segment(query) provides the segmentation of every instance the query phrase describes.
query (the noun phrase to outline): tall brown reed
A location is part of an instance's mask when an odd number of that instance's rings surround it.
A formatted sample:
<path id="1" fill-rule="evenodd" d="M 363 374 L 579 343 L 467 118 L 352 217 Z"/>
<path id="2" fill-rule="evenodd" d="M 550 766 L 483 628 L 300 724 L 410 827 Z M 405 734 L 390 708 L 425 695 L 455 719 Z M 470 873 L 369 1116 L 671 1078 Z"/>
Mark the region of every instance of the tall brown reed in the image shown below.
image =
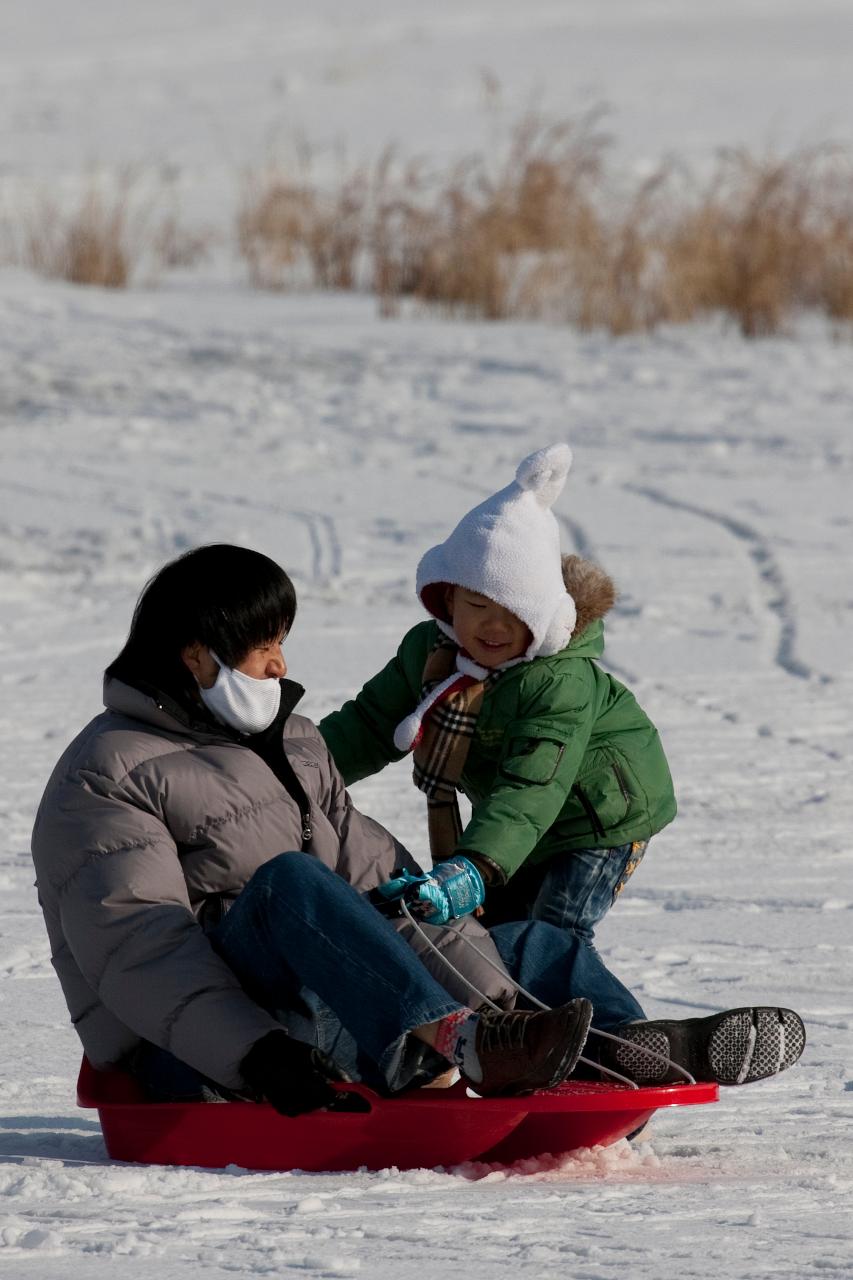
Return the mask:
<path id="1" fill-rule="evenodd" d="M 8 255 L 43 275 L 64 279 L 70 283 L 123 289 L 145 268 L 152 277 L 169 266 L 193 266 L 208 253 L 210 234 L 199 229 L 188 233 L 181 224 L 167 183 L 144 191 L 135 175 L 128 171 L 115 178 L 93 175 L 75 203 L 63 203 L 37 192 L 17 228 L 10 227 L 8 237 L 12 247 Z"/>
<path id="2" fill-rule="evenodd" d="M 545 319 L 623 334 L 716 313 L 731 319 L 748 338 L 781 332 L 801 308 L 819 309 L 840 327 L 853 324 L 853 170 L 848 156 L 826 147 L 759 157 L 743 149 L 722 152 L 713 173 L 701 184 L 673 162 L 645 181 L 618 181 L 599 109 L 570 122 L 525 116 L 510 133 L 503 155 L 475 154 L 441 170 L 387 149 L 372 166 L 340 166 L 338 180 L 321 186 L 314 179 L 315 155 L 302 143 L 291 166 L 271 165 L 244 176 L 237 225 L 238 247 L 256 287 L 370 291 L 377 296 L 382 315 L 394 315 L 405 302 L 468 317 Z M 45 199 L 35 206 L 18 232 L 18 258 L 39 271 L 76 282 L 124 288 L 147 261 L 152 271 L 194 265 L 210 246 L 206 234 L 182 227 L 168 189 L 142 192 L 135 178 L 127 175 L 111 183 L 93 178 L 72 210 Z"/>
<path id="3" fill-rule="evenodd" d="M 853 181 L 845 158 L 823 148 L 797 151 L 787 156 L 756 158 L 741 150 L 725 152 L 715 173 L 698 199 L 678 210 L 667 229 L 664 247 L 671 294 L 677 306 L 675 318 L 719 310 L 735 319 L 746 336 L 753 337 L 780 332 L 799 308 L 819 308 L 838 319 L 850 315 L 848 297 L 853 295 L 850 254 L 853 247 Z"/>
<path id="4" fill-rule="evenodd" d="M 237 218 L 238 249 L 247 262 L 252 282 L 258 288 L 279 289 L 304 285 L 329 290 L 351 290 L 357 287 L 357 270 L 365 239 L 364 217 L 368 193 L 368 177 L 359 169 L 346 174 L 335 189 L 321 190 L 310 181 L 310 149 L 302 147 L 298 166 L 303 172 L 295 177 L 278 165 L 270 165 L 259 173 L 246 173 Z"/>
<path id="5" fill-rule="evenodd" d="M 131 273 L 130 255 L 127 240 L 128 208 L 126 190 L 109 200 L 99 191 L 90 189 L 70 214 L 63 214 L 56 202 L 46 199 L 38 201 L 25 230 L 23 253 L 25 263 L 41 274 L 64 279 L 72 283 L 123 289 L 128 283 Z"/>
<path id="6" fill-rule="evenodd" d="M 541 295 L 554 287 L 553 270 L 563 257 L 580 255 L 600 237 L 599 217 L 593 201 L 606 141 L 600 130 L 597 112 L 577 122 L 548 123 L 532 115 L 522 120 L 513 133 L 506 159 L 496 170 L 480 155 L 456 165 L 440 182 L 429 206 L 408 206 L 397 227 L 397 259 L 408 262 L 408 273 L 396 281 L 400 292 L 449 312 L 495 319 L 540 311 Z"/>

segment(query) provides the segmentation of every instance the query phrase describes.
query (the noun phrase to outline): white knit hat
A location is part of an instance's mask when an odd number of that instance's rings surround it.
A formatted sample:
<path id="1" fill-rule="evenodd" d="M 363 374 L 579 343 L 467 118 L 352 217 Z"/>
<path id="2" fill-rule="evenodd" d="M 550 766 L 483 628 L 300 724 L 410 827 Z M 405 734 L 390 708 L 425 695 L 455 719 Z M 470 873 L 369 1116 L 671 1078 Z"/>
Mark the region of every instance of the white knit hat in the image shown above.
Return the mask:
<path id="1" fill-rule="evenodd" d="M 420 599 L 447 635 L 456 640 L 443 600 L 443 584 L 459 586 L 483 595 L 505 607 L 526 624 L 533 637 L 524 659 L 556 654 L 569 644 L 576 619 L 575 605 L 563 582 L 559 528 L 550 508 L 562 490 L 573 459 L 569 445 L 560 442 L 527 456 L 518 467 L 515 481 L 466 514 L 445 542 L 426 552 L 417 568 L 416 588 Z"/>

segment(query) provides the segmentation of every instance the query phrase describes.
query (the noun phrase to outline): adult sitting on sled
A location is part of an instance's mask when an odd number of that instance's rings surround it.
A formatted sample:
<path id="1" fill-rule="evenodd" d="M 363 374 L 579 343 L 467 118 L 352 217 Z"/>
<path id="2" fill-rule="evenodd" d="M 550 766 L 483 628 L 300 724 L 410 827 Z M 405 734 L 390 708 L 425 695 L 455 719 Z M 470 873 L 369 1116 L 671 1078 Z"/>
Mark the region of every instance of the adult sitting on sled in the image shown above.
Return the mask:
<path id="1" fill-rule="evenodd" d="M 281 644 L 295 617 L 295 594 L 286 573 L 264 556 L 242 548 L 210 545 L 185 554 L 155 575 L 138 602 L 127 644 L 105 673 L 105 707 L 65 750 L 47 786 L 33 832 L 33 855 L 53 956 L 75 1027 L 94 1066 L 126 1065 L 156 1098 L 197 1097 L 231 1091 L 268 1101 L 289 1115 L 323 1106 L 334 1096 L 328 1080 L 341 1073 L 389 1092 L 428 1081 L 456 1062 L 467 1081 L 483 1094 L 519 1093 L 553 1085 L 572 1071 L 583 1047 L 594 1006 L 593 1025 L 670 1055 L 699 1078 L 737 1084 L 774 1073 L 796 1060 L 804 1042 L 801 1022 L 790 1010 L 749 1010 L 672 1023 L 653 1023 L 593 951 L 543 921 L 501 925 L 491 937 L 468 915 L 445 930 L 441 910 L 456 889 L 439 878 L 424 886 L 427 933 L 459 972 L 457 978 L 414 937 L 407 922 L 386 920 L 365 894 L 383 904 L 400 868 L 417 880 L 420 868 L 391 834 L 355 809 L 313 723 L 291 713 L 303 690 L 287 679 Z M 659 1078 L 666 1067 L 634 1048 L 609 1044 L 611 1066 L 641 1080 Z M 500 960 L 552 1012 L 511 1010 L 514 989 Z M 484 995 L 504 1009 L 473 1010 Z"/>

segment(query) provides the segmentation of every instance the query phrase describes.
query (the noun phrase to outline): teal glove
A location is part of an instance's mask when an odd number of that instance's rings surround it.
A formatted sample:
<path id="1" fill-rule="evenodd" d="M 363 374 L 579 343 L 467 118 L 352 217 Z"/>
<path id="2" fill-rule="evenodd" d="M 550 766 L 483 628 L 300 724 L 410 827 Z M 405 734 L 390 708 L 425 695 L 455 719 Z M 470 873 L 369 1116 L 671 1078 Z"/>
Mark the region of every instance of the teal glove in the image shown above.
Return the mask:
<path id="1" fill-rule="evenodd" d="M 434 925 L 444 924 L 474 911 L 483 904 L 485 893 L 484 883 L 479 871 L 471 861 L 462 855 L 456 855 L 434 866 L 427 880 L 416 887 L 413 897 L 415 912 L 425 921 Z"/>
<path id="2" fill-rule="evenodd" d="M 439 863 L 428 873 L 415 875 L 406 870 L 400 871 L 393 879 L 382 884 L 368 894 L 368 899 L 385 914 L 399 914 L 399 904 L 402 899 L 411 907 L 412 914 L 430 924 L 440 925 L 474 911 L 484 903 L 485 889 L 481 875 L 473 863 L 462 855 L 457 855 Z"/>

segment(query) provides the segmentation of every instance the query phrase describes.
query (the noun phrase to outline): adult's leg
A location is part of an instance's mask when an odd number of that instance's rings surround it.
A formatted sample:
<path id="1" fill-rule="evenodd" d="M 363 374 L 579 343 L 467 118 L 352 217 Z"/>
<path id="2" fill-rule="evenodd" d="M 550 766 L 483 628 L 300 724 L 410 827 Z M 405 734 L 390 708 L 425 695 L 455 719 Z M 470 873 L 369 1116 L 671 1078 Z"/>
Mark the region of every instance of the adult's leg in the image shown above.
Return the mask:
<path id="1" fill-rule="evenodd" d="M 499 924 L 489 930 L 505 965 L 513 978 L 545 1004 L 554 1007 L 577 997 L 585 997 L 593 1003 L 593 1026 L 605 1031 L 646 1017 L 643 1009 L 629 990 L 607 968 L 597 950 L 584 940 L 562 928 L 536 920 Z"/>
<path id="2" fill-rule="evenodd" d="M 274 857 L 257 871 L 209 939 L 253 998 L 270 1010 L 300 1009 L 313 1030 L 315 1042 L 355 1078 L 364 1078 L 363 1057 L 376 1065 L 387 1087 L 396 1088 L 436 1075 L 446 1064 L 435 1052 L 406 1033 L 439 1020 L 460 1007 L 432 977 L 394 929 L 359 893 L 317 859 L 296 851 Z"/>

